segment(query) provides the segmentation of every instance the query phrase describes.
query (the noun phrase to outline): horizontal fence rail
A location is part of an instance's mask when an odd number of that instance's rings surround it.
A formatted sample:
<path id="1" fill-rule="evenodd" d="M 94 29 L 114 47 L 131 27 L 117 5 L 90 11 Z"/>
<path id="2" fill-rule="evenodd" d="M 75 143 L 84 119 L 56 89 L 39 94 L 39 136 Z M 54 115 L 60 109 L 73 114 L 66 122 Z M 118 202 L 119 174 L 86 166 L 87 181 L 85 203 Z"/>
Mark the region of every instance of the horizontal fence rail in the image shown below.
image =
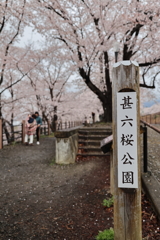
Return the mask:
<path id="1" fill-rule="evenodd" d="M 70 122 L 65 121 L 67 122 L 57 122 L 57 130 L 63 130 L 76 127 L 81 125 L 84 124 L 80 121 L 68 121 Z"/>
<path id="2" fill-rule="evenodd" d="M 19 142 L 22 141 L 22 124 L 18 125 L 14 125 L 13 127 L 13 131 L 12 131 L 6 127 L 8 136 L 8 140 L 6 134 L 4 127 L 3 129 L 2 127 L 2 141 L 3 145 L 7 145 L 7 144 L 15 142 Z"/>
<path id="3" fill-rule="evenodd" d="M 157 113 L 144 115 L 145 116 L 141 116 L 141 120 L 142 120 L 151 124 L 160 124 L 160 112 Z"/>
<path id="4" fill-rule="evenodd" d="M 146 122 L 142 120 L 140 120 L 141 122 L 142 123 L 154 130 L 159 133 L 160 133 L 160 129 L 159 129 L 152 125 L 147 122 Z"/>

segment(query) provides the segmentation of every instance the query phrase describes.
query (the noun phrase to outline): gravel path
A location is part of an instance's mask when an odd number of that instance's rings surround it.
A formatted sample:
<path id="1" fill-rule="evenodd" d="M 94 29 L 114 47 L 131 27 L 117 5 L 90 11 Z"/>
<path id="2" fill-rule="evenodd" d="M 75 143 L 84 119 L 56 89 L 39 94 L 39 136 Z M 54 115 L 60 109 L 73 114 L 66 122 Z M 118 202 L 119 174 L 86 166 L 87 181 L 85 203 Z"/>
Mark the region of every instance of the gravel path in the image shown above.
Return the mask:
<path id="1" fill-rule="evenodd" d="M 5 240 L 65 240 L 81 240 L 94 239 L 99 230 L 104 230 L 106 226 L 106 221 L 108 227 L 113 227 L 113 211 L 106 212 L 103 208 L 102 203 L 104 198 L 111 197 L 108 191 L 109 187 L 109 158 L 93 159 L 90 161 L 67 165 L 58 165 L 54 164 L 55 146 L 55 139 L 50 137 L 41 138 L 41 145 L 27 146 L 20 144 L 13 146 L 8 146 L 0 151 L 0 239 Z"/>
<path id="2" fill-rule="evenodd" d="M 41 145 L 31 147 L 18 144 L 14 146 L 9 146 L 0 151 L 0 178 L 1 182 L 0 187 L 0 239 L 5 240 L 94 240 L 99 230 L 103 230 L 107 228 L 113 227 L 113 208 L 108 209 L 104 209 L 102 205 L 102 201 L 110 197 L 109 189 L 110 183 L 109 178 L 109 158 L 92 158 L 91 161 L 80 162 L 75 164 L 66 165 L 58 165 L 54 164 L 55 148 L 55 138 L 46 137 L 41 139 Z M 142 208 L 143 206 L 143 236 L 150 240 L 159 240 L 159 226 L 154 215 L 147 199 L 143 197 Z M 160 136 L 152 130 L 148 130 L 149 154 L 149 168 L 159 180 L 160 177 L 159 165 L 160 157 Z M 147 236 L 154 236 L 149 238 Z"/>

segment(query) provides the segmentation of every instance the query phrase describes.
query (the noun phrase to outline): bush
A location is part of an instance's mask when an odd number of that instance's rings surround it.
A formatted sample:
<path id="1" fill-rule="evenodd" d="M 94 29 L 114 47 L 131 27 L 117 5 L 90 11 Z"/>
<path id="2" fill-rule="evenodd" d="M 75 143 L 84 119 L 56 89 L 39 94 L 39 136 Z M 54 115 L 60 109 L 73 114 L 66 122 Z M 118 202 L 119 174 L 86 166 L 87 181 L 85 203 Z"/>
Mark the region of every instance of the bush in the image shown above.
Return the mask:
<path id="1" fill-rule="evenodd" d="M 100 231 L 98 235 L 96 236 L 96 240 L 114 240 L 114 232 L 113 228 L 109 228 L 111 229 L 107 229 L 103 231 Z"/>
<path id="2" fill-rule="evenodd" d="M 104 199 L 103 201 L 103 205 L 104 207 L 108 207 L 108 208 L 112 206 L 114 201 L 113 198 L 113 197 L 109 198 L 108 200 Z"/>

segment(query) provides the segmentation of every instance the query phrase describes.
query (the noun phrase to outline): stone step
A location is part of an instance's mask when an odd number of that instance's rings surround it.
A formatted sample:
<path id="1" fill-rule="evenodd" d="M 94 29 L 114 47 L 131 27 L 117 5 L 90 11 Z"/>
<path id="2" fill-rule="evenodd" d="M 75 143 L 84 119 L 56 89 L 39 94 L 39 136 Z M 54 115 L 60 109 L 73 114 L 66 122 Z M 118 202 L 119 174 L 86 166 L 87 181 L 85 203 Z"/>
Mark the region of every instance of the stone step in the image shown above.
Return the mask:
<path id="1" fill-rule="evenodd" d="M 91 151 L 98 152 L 102 152 L 102 151 L 99 145 L 98 147 L 93 146 L 83 146 L 78 148 L 80 149 L 78 150 L 81 150 L 85 152 L 93 152 Z"/>
<path id="2" fill-rule="evenodd" d="M 110 156 L 110 153 L 105 153 L 107 154 L 94 152 L 90 152 L 88 153 L 77 153 L 77 156 L 87 157 L 88 156 L 94 156 L 101 157 Z"/>
<path id="3" fill-rule="evenodd" d="M 101 127 L 97 128 L 93 127 L 87 127 L 89 128 L 85 127 L 82 127 L 84 128 L 79 128 L 79 131 L 83 130 L 90 131 L 94 130 L 97 131 L 101 130 L 101 131 L 105 130 L 103 131 L 110 130 L 112 131 L 112 127 Z"/>
<path id="4" fill-rule="evenodd" d="M 101 136 L 112 135 L 112 131 L 78 131 L 78 134 L 81 135 L 86 135 L 84 136 L 89 135 L 100 135 Z"/>
<path id="5" fill-rule="evenodd" d="M 86 136 L 82 135 L 84 136 L 80 135 L 78 136 L 79 140 L 80 141 L 85 140 L 83 141 L 91 140 L 95 140 L 100 141 L 110 135 L 101 136 L 99 135 L 90 135 Z"/>
<path id="6" fill-rule="evenodd" d="M 100 142 L 105 138 L 111 135 L 112 135 L 112 129 L 110 128 L 94 128 L 90 127 L 88 128 L 84 127 L 84 128 L 79 129 L 78 134 L 78 139 L 79 147 L 77 156 L 85 156 L 83 157 L 92 156 L 104 156 L 102 157 L 109 155 L 108 153 L 106 154 L 103 153 L 100 147 Z"/>
<path id="7" fill-rule="evenodd" d="M 100 146 L 100 140 L 99 139 L 97 140 L 80 140 L 77 142 L 83 146 Z"/>

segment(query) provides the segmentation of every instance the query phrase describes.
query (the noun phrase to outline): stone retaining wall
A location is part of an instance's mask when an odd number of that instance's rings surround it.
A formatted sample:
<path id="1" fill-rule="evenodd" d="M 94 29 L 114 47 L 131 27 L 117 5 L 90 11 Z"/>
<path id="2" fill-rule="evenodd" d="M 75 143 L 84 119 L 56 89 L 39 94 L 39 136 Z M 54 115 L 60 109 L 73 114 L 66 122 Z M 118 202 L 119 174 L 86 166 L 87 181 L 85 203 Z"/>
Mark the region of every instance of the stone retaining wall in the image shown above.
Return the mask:
<path id="1" fill-rule="evenodd" d="M 55 147 L 55 162 L 58 164 L 66 164 L 75 163 L 76 157 L 78 150 L 78 128 L 74 129 L 73 129 L 61 131 L 55 133 L 56 140 Z"/>

